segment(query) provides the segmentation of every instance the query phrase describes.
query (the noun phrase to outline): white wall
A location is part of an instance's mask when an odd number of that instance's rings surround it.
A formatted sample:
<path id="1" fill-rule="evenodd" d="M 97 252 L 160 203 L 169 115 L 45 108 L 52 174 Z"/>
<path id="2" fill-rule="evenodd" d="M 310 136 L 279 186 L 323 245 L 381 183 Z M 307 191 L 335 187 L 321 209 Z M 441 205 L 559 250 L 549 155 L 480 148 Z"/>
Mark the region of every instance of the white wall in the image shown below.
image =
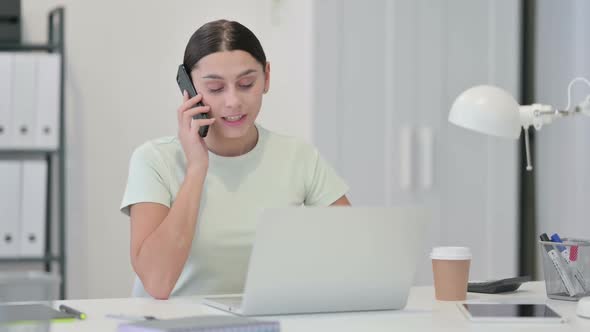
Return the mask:
<path id="1" fill-rule="evenodd" d="M 360 0 L 325 0 L 316 2 L 316 66 L 315 77 L 319 92 L 314 99 L 318 112 L 314 114 L 315 138 L 320 149 L 344 176 L 351 187 L 349 196 L 355 205 L 394 205 L 418 204 L 430 207 L 433 213 L 424 251 L 420 257 L 416 281 L 420 284 L 432 284 L 432 276 L 428 252 L 431 247 L 442 245 L 469 246 L 474 253 L 469 276 L 478 280 L 514 276 L 517 272 L 517 142 L 479 134 L 451 124 L 446 120 L 452 103 L 461 92 L 475 85 L 490 84 L 499 86 L 517 96 L 519 68 L 519 3 L 511 0 L 451 1 L 425 0 L 374 0 L 369 2 Z M 500 237 L 505 242 L 500 246 L 496 245 Z"/>
<path id="2" fill-rule="evenodd" d="M 260 122 L 271 129 L 311 140 L 311 45 L 312 29 L 311 0 L 201 1 L 188 0 L 164 2 L 133 0 L 124 1 L 106 0 L 99 1 L 83 0 L 22 0 L 24 41 L 46 41 L 47 11 L 61 3 L 66 7 L 66 84 L 68 195 L 67 207 L 68 219 L 68 298 L 120 297 L 129 295 L 133 276 L 129 260 L 129 233 L 128 220 L 118 210 L 127 176 L 128 160 L 133 148 L 150 138 L 176 134 L 175 111 L 181 99 L 175 81 L 176 67 L 182 60 L 185 45 L 193 31 L 207 21 L 220 18 L 235 19 L 247 26 L 259 37 L 271 64 L 271 88 L 265 99 Z"/>
<path id="3" fill-rule="evenodd" d="M 590 239 L 590 230 L 588 226 L 590 187 L 590 117 L 578 116 L 567 119 L 561 119 L 543 128 L 538 132 L 535 149 L 537 226 L 537 232 L 558 233 L 565 236 Z M 587 16 L 590 11 L 590 2 L 583 0 L 556 2 L 549 0 L 539 0 L 537 6 L 535 90 L 536 102 L 549 104 L 564 110 L 567 104 L 567 87 L 571 80 L 579 75 L 590 79 L 590 21 Z M 576 83 L 572 90 L 572 105 L 579 103 L 590 93 L 590 87 L 582 83 Z"/>

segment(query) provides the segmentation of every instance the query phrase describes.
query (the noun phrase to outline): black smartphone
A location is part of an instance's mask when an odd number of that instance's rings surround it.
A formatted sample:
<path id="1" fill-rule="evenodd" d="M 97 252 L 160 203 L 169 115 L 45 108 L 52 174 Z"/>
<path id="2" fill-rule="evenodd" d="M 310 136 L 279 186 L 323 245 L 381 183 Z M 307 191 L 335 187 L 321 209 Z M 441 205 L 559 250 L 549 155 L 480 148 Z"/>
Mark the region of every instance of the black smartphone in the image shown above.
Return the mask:
<path id="1" fill-rule="evenodd" d="M 182 94 L 186 90 L 190 99 L 197 95 L 197 92 L 192 83 L 190 76 L 186 70 L 185 66 L 181 64 L 178 69 L 178 71 L 176 79 Z M 202 137 L 206 137 L 209 129 L 209 125 L 199 127 L 199 135 Z M 206 113 L 200 113 L 192 117 L 195 119 L 208 119 L 209 115 Z M 196 106 L 204 106 L 203 102 L 199 102 Z"/>

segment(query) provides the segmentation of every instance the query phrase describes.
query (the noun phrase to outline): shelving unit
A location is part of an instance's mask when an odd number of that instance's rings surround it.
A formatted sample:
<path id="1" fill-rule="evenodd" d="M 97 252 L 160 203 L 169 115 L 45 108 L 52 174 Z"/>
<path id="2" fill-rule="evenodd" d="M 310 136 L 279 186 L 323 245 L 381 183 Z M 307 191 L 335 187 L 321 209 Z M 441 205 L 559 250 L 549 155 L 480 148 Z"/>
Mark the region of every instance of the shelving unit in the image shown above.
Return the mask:
<path id="1" fill-rule="evenodd" d="M 45 271 L 51 272 L 54 264 L 58 264 L 58 273 L 61 279 L 59 294 L 61 299 L 65 299 L 66 272 L 66 253 L 65 240 L 66 218 L 65 210 L 66 186 L 65 169 L 66 159 L 66 140 L 64 86 L 65 72 L 64 7 L 57 7 L 48 13 L 48 40 L 46 44 L 16 44 L 0 43 L 0 51 L 21 52 L 46 52 L 60 54 L 60 68 L 61 74 L 59 96 L 59 141 L 58 148 L 53 150 L 35 149 L 0 149 L 0 155 L 20 156 L 44 156 L 47 162 L 47 193 L 45 225 L 45 257 L 17 257 L 0 258 L 0 263 L 44 263 Z M 55 223 L 57 223 L 57 253 L 53 249 L 55 237 L 53 233 Z"/>

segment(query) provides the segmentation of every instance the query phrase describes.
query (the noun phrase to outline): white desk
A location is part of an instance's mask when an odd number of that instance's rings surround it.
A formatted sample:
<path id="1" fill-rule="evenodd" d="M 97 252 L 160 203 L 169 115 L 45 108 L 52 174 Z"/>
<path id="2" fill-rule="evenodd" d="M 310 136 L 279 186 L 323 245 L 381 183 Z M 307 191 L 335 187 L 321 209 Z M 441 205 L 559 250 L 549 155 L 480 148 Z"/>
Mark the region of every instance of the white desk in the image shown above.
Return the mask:
<path id="1" fill-rule="evenodd" d="M 298 331 L 466 331 L 536 331 L 590 331 L 590 320 L 580 318 L 575 315 L 576 303 L 546 299 L 543 282 L 525 283 L 518 292 L 507 295 L 490 295 L 469 293 L 468 300 L 492 300 L 496 299 L 542 303 L 549 303 L 568 320 L 566 324 L 506 324 L 472 323 L 465 318 L 453 302 L 442 302 L 434 301 L 433 287 L 416 287 L 412 289 L 406 309 L 398 311 L 360 312 L 281 316 L 268 316 L 261 319 L 277 319 L 281 321 L 281 331 L 289 332 Z M 159 318 L 170 318 L 208 314 L 225 314 L 225 313 L 201 304 L 201 297 L 182 297 L 164 301 L 141 298 L 74 300 L 61 301 L 53 304 L 57 307 L 61 302 L 88 314 L 86 320 L 72 323 L 56 323 L 44 331 L 76 331 L 103 332 L 116 331 L 117 326 L 121 321 L 105 318 L 105 314 L 128 314 L 153 315 Z"/>

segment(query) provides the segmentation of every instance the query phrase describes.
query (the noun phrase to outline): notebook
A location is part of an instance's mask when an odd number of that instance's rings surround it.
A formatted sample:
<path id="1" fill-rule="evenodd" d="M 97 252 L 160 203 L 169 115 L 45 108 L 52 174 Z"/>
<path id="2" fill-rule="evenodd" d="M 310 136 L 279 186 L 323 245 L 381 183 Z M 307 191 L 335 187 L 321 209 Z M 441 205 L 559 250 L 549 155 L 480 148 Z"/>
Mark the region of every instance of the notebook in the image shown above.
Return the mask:
<path id="1" fill-rule="evenodd" d="M 277 321 L 264 321 L 248 318 L 236 316 L 207 315 L 174 319 L 160 320 L 152 320 L 119 324 L 117 332 L 199 332 L 203 331 L 212 332 L 222 332 L 226 331 L 237 332 L 280 332 L 280 323 Z"/>
<path id="2" fill-rule="evenodd" d="M 59 311 L 47 305 L 41 304 L 0 304 L 0 324 L 9 323 L 22 323 L 27 322 L 50 321 L 56 322 L 57 321 L 71 321 L 76 319 L 77 316 Z"/>

